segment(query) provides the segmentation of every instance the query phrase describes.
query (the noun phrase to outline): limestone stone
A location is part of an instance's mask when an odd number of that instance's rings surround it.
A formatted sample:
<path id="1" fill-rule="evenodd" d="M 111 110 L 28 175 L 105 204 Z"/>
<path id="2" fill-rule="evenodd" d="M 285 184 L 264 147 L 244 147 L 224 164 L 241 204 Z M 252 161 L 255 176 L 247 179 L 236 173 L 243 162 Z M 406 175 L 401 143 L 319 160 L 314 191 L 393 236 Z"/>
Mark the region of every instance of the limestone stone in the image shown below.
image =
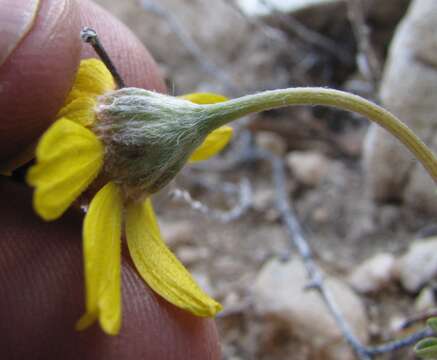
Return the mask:
<path id="1" fill-rule="evenodd" d="M 424 287 L 420 292 L 415 300 L 415 302 L 414 306 L 416 311 L 420 313 L 420 312 L 424 312 L 432 309 L 436 307 L 436 300 L 434 294 L 434 290 L 430 287 Z"/>
<path id="2" fill-rule="evenodd" d="M 355 290 L 361 293 L 370 293 L 379 291 L 392 282 L 395 263 L 395 259 L 393 255 L 388 253 L 380 253 L 365 261 L 356 268 L 351 274 L 348 279 L 348 281 Z"/>
<path id="3" fill-rule="evenodd" d="M 437 2 L 433 0 L 414 0 L 411 5 L 405 17 L 399 26 L 391 45 L 387 62 L 385 66 L 380 92 L 382 102 L 384 106 L 399 117 L 409 126 L 429 145 L 435 150 L 437 149 L 437 103 L 436 99 L 437 89 L 437 39 L 435 35 L 435 25 L 437 21 Z M 435 199 L 435 185 L 419 163 L 400 143 L 384 130 L 372 124 L 367 136 L 364 151 L 364 163 L 367 187 L 371 196 L 375 199 L 381 201 L 396 199 L 403 200 L 410 205 L 433 213 L 437 212 L 437 203 Z"/>
<path id="4" fill-rule="evenodd" d="M 160 221 L 162 235 L 167 244 L 174 246 L 179 246 L 182 244 L 189 244 L 193 242 L 194 236 L 194 228 L 193 224 L 189 221 L 185 221 L 181 220 L 181 221 L 168 222 Z"/>
<path id="5" fill-rule="evenodd" d="M 266 263 L 258 274 L 253 286 L 253 295 L 256 312 L 273 326 L 287 326 L 291 332 L 297 336 L 301 342 L 307 343 L 314 353 L 311 359 L 322 359 L 351 360 L 355 357 L 343 340 L 338 327 L 318 294 L 314 291 L 306 290 L 305 287 L 308 283 L 306 272 L 300 260 L 291 260 L 285 263 L 275 259 Z M 368 322 L 363 304 L 354 292 L 343 282 L 334 278 L 329 278 L 326 283 L 332 292 L 334 298 L 353 331 L 365 344 L 369 338 L 367 330 Z"/>
<path id="6" fill-rule="evenodd" d="M 286 162 L 289 168 L 298 181 L 299 182 L 307 186 L 312 186 L 312 187 L 320 185 L 323 179 L 327 175 L 329 168 L 329 160 L 320 153 L 312 151 L 293 151 L 287 155 Z"/>
<path id="7" fill-rule="evenodd" d="M 267 131 L 260 131 L 256 133 L 255 140 L 256 144 L 261 148 L 269 151 L 279 156 L 283 156 L 285 154 L 287 146 L 283 138 L 279 135 L 273 132 Z"/>
<path id="8" fill-rule="evenodd" d="M 419 291 L 421 287 L 425 285 L 437 275 L 437 237 L 427 239 L 414 242 L 409 248 L 407 252 L 397 261 L 396 266 L 402 286 L 407 290 L 413 293 Z"/>

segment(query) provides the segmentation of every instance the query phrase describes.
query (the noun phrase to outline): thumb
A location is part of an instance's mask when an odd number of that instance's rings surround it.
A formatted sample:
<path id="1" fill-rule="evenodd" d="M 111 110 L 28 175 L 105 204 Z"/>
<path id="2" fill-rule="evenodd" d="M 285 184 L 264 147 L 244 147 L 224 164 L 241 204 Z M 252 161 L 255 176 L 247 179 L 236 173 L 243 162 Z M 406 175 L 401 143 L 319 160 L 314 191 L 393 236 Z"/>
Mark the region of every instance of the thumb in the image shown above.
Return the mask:
<path id="1" fill-rule="evenodd" d="M 79 60 L 81 45 L 79 36 L 71 36 L 72 32 L 77 35 L 80 27 L 79 9 L 75 1 L 61 0 L 0 0 L 0 155 L 0 164 L 9 158 L 13 157 L 32 143 L 51 122 L 62 104 L 71 86 Z"/>

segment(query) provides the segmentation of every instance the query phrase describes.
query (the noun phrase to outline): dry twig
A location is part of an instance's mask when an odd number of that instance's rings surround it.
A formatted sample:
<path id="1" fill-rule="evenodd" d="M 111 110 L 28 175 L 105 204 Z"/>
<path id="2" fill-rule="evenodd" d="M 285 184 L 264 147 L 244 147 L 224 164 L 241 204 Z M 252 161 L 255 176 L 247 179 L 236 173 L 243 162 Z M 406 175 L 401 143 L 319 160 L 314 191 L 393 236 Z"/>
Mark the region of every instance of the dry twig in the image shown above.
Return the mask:
<path id="1" fill-rule="evenodd" d="M 235 196 L 236 193 L 238 197 L 237 204 L 228 211 L 224 211 L 208 207 L 206 204 L 192 198 L 191 194 L 187 190 L 179 189 L 175 189 L 169 193 L 171 197 L 176 200 L 181 200 L 189 205 L 194 210 L 210 217 L 223 223 L 228 223 L 236 220 L 242 217 L 252 205 L 252 188 L 248 179 L 243 178 L 238 185 L 227 183 L 221 184 L 220 189 L 219 190 L 228 196 Z"/>
<path id="2" fill-rule="evenodd" d="M 399 326 L 399 330 L 403 330 L 408 328 L 420 322 L 424 322 L 428 319 L 433 317 L 437 317 L 437 309 L 433 308 L 423 312 L 410 317 L 403 321 Z"/>
<path id="3" fill-rule="evenodd" d="M 347 0 L 348 15 L 358 47 L 358 51 L 356 58 L 357 65 L 360 72 L 372 87 L 373 93 L 376 93 L 381 75 L 381 64 L 372 45 L 370 37 L 370 29 L 365 20 L 365 12 L 363 6 L 362 0 Z"/>

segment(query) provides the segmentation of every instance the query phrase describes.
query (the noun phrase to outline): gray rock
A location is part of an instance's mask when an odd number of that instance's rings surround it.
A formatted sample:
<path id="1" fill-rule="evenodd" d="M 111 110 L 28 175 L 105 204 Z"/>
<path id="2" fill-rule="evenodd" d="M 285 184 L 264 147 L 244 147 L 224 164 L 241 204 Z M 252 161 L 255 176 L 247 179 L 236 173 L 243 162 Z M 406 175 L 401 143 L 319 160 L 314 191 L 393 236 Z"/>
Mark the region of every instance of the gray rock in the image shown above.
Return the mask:
<path id="1" fill-rule="evenodd" d="M 414 306 L 416 311 L 420 313 L 425 311 L 430 310 L 436 307 L 436 300 L 434 294 L 434 290 L 430 286 L 423 288 L 418 295 L 415 301 Z"/>
<path id="2" fill-rule="evenodd" d="M 275 203 L 275 188 L 274 190 L 270 184 L 268 185 L 270 186 L 266 186 L 256 190 L 256 191 L 253 196 L 253 208 L 258 211 L 265 211 L 274 207 Z"/>
<path id="3" fill-rule="evenodd" d="M 283 138 L 279 135 L 273 132 L 267 131 L 258 131 L 255 136 L 255 141 L 257 145 L 261 148 L 269 151 L 279 156 L 283 156 L 286 152 L 287 146 Z"/>
<path id="4" fill-rule="evenodd" d="M 292 173 L 300 183 L 309 186 L 314 187 L 319 185 L 327 174 L 329 170 L 329 160 L 320 153 L 312 151 L 293 151 L 287 155 L 286 162 Z"/>
<path id="5" fill-rule="evenodd" d="M 402 286 L 407 290 L 413 293 L 419 291 L 421 287 L 425 285 L 437 275 L 437 238 L 436 237 L 414 242 L 409 248 L 406 254 L 396 261 L 396 267 Z"/>
<path id="6" fill-rule="evenodd" d="M 349 284 L 357 291 L 361 293 L 370 293 L 379 291 L 389 284 L 393 279 L 395 260 L 394 256 L 388 253 L 382 253 L 376 255 L 360 264 L 351 274 L 348 279 Z"/>
<path id="7" fill-rule="evenodd" d="M 390 48 L 388 60 L 385 66 L 380 93 L 382 102 L 384 106 L 398 116 L 408 125 L 429 145 L 435 150 L 437 149 L 437 119 L 435 115 L 437 111 L 437 39 L 435 35 L 435 25 L 437 21 L 437 2 L 433 0 L 414 0 L 406 16 L 399 26 Z M 367 187 L 371 196 L 375 199 L 382 201 L 395 198 L 403 200 L 408 204 L 429 212 L 437 213 L 437 201 L 435 201 L 435 185 L 419 163 L 412 156 L 399 142 L 381 128 L 372 125 L 367 135 L 364 153 L 364 163 Z"/>
<path id="8" fill-rule="evenodd" d="M 193 224 L 189 221 L 184 221 L 166 222 L 160 221 L 161 225 L 160 227 L 162 235 L 166 243 L 172 246 L 178 246 L 182 244 L 188 244 L 193 242 L 194 236 L 194 229 Z"/>
<path id="9" fill-rule="evenodd" d="M 210 256 L 210 252 L 208 248 L 206 247 L 205 247 L 185 245 L 178 247 L 176 253 L 181 262 L 185 264 L 185 265 L 189 265 L 200 261 L 205 260 Z"/>
<path id="10" fill-rule="evenodd" d="M 305 269 L 300 260 L 292 260 L 288 262 L 281 262 L 277 260 L 271 260 L 263 266 L 255 281 L 253 288 L 253 297 L 256 311 L 273 326 L 287 326 L 291 332 L 297 336 L 300 341 L 307 344 L 313 353 L 310 359 L 328 359 L 345 360 L 354 359 L 354 355 L 345 343 L 337 326 L 320 297 L 315 291 L 305 290 L 308 281 Z M 368 339 L 368 323 L 364 307 L 360 300 L 346 284 L 337 279 L 331 278 L 326 282 L 344 316 L 359 339 L 365 343 Z"/>

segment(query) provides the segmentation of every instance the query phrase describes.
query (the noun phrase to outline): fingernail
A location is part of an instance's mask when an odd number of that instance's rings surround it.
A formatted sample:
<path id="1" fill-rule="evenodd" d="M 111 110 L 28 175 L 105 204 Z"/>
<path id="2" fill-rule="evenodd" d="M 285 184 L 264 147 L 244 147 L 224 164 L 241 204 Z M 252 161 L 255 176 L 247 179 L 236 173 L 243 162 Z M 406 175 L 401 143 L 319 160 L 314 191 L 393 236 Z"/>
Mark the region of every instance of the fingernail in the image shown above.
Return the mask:
<path id="1" fill-rule="evenodd" d="M 20 42 L 26 35 L 32 27 L 39 9 L 40 1 L 38 0 L 2 0 L 0 3 L 0 66 L 4 63 L 9 56 L 15 49 Z"/>

